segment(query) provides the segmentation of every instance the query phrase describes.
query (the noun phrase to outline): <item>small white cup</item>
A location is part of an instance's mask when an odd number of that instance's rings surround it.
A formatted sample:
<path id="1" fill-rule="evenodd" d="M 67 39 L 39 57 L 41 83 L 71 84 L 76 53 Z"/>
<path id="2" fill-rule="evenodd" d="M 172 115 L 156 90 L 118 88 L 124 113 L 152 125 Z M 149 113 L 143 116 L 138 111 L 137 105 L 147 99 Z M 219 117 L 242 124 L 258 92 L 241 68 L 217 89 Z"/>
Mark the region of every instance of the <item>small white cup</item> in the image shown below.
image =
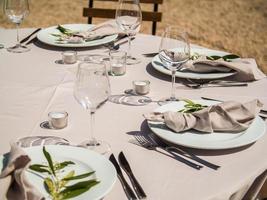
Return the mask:
<path id="1" fill-rule="evenodd" d="M 62 60 L 64 64 L 73 64 L 77 62 L 77 52 L 75 51 L 66 51 L 62 52 Z"/>
<path id="2" fill-rule="evenodd" d="M 133 89 L 136 94 L 144 95 L 149 93 L 150 89 L 150 81 L 146 80 L 136 80 L 134 81 L 133 82 Z"/>
<path id="3" fill-rule="evenodd" d="M 53 111 L 48 113 L 49 120 L 49 124 L 52 128 L 57 129 L 61 129 L 66 127 L 68 123 L 68 113 L 64 111 Z"/>
<path id="4" fill-rule="evenodd" d="M 120 76 L 125 74 L 126 72 L 126 61 L 127 53 L 123 51 L 110 51 L 110 74 L 114 76 Z"/>

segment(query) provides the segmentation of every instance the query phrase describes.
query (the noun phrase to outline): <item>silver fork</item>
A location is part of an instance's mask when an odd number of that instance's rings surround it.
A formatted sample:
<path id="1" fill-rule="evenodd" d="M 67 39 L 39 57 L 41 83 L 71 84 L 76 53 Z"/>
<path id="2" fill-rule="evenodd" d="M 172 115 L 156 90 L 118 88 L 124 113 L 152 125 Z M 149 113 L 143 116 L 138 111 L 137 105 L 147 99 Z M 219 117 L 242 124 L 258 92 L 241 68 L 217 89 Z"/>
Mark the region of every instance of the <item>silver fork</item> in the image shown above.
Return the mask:
<path id="1" fill-rule="evenodd" d="M 160 146 L 171 151 L 174 151 L 180 154 L 201 164 L 205 165 L 205 166 L 210 168 L 216 170 L 220 168 L 221 167 L 217 165 L 209 162 L 199 157 L 194 154 L 184 150 L 183 148 L 178 147 L 174 146 L 170 146 L 159 138 L 159 137 L 151 133 L 147 135 L 150 136 L 148 137 Z"/>
<path id="2" fill-rule="evenodd" d="M 135 138 L 138 143 L 138 144 L 132 141 L 130 141 L 134 144 L 140 145 L 145 148 L 149 150 L 154 150 L 158 152 L 160 152 L 157 148 L 163 149 L 164 150 L 170 154 L 179 161 L 189 166 L 198 170 L 200 170 L 203 166 L 192 162 L 176 154 L 170 150 L 159 145 L 152 140 L 150 140 L 142 135 L 134 135 Z"/>

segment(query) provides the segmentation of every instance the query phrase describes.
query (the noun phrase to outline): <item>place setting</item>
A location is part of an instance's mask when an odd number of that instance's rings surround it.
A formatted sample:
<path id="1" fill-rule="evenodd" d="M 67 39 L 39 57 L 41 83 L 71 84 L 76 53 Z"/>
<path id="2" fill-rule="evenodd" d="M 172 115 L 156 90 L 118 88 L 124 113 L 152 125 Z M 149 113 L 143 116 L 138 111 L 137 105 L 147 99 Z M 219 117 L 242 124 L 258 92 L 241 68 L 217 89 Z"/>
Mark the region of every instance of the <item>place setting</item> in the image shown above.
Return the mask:
<path id="1" fill-rule="evenodd" d="M 88 1 L 81 15 L 88 18 L 88 24 L 80 20 L 56 20 L 51 23 L 40 23 L 36 21 L 32 28 L 21 29 L 20 25 L 32 11 L 38 2 L 30 4 L 28 0 L 4 0 L 3 9 L 6 17 L 17 29 L 0 30 L 1 38 L 5 38 L 0 46 L 6 53 L 0 54 L 0 58 L 3 62 L 0 66 L 1 122 L 2 142 L 0 146 L 0 200 L 56 200 L 71 199 L 75 200 L 126 199 L 132 200 L 145 199 L 179 199 L 190 200 L 199 199 L 264 200 L 267 196 L 260 192 L 262 188 L 267 188 L 267 168 L 265 155 L 266 137 L 266 121 L 267 115 L 265 97 L 266 76 L 261 67 L 251 53 L 243 54 L 233 49 L 213 45 L 210 49 L 197 45 L 205 42 L 196 40 L 207 36 L 204 34 L 197 37 L 193 31 L 186 31 L 187 25 L 170 19 L 159 26 L 156 36 L 157 22 L 161 22 L 163 10 L 166 17 L 171 16 L 164 6 L 157 10 L 163 1 L 118 0 L 118 2 L 111 1 L 117 7 L 105 6 L 100 2 Z M 153 35 L 145 34 L 147 25 L 144 21 L 150 21 Z M 106 19 L 92 22 L 93 13 Z M 73 11 L 63 9 L 72 16 L 77 5 L 71 7 L 65 2 Z M 12 46 L 5 42 L 14 40 L 16 35 L 16 44 Z M 34 21 L 29 17 L 26 26 Z M 150 3 L 153 11 L 146 10 Z M 98 3 L 104 7 L 94 9 Z M 164 1 L 171 8 L 173 3 Z M 154 74 L 149 72 L 148 67 L 154 70 Z"/>

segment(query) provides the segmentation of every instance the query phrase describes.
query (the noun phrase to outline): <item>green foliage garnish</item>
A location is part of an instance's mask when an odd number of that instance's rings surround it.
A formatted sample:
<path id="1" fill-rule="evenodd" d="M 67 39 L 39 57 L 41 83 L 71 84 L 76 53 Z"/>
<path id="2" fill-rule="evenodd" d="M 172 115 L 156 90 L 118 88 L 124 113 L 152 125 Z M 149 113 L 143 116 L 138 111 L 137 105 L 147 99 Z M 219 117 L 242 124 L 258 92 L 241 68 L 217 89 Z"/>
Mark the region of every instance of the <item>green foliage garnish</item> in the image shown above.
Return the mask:
<path id="1" fill-rule="evenodd" d="M 177 111 L 179 112 L 186 113 L 190 113 L 198 111 L 203 109 L 209 106 L 198 104 L 199 103 L 194 103 L 194 102 L 188 99 L 187 99 L 182 100 L 186 102 L 185 106 L 184 104 L 184 109 Z"/>
<path id="2" fill-rule="evenodd" d="M 71 30 L 64 27 L 60 25 L 58 25 L 57 28 L 61 33 L 66 35 L 70 36 L 74 34 L 72 30 L 71 32 Z"/>
<path id="3" fill-rule="evenodd" d="M 236 59 L 241 57 L 238 56 L 233 54 L 229 54 L 227 55 L 220 57 L 222 56 L 215 56 L 217 55 L 211 56 L 207 56 L 205 57 L 209 60 L 217 60 L 222 58 L 223 60 L 227 62 L 231 62 L 232 59 Z"/>
<path id="4" fill-rule="evenodd" d="M 214 61 L 220 59 L 222 59 L 227 62 L 232 62 L 230 61 L 234 59 L 241 58 L 237 55 L 233 54 L 230 54 L 222 56 L 214 55 L 210 56 L 206 56 L 206 59 Z M 198 59 L 201 55 L 197 53 L 194 53 L 190 58 L 190 60 L 194 60 Z"/>
<path id="5" fill-rule="evenodd" d="M 60 200 L 69 199 L 80 195 L 87 191 L 91 188 L 96 185 L 100 182 L 95 179 L 92 179 L 84 181 L 78 182 L 72 185 L 68 185 L 69 182 L 75 180 L 83 179 L 88 177 L 94 174 L 95 172 L 94 171 L 78 175 L 75 175 L 75 171 L 73 170 L 69 172 L 62 178 L 61 178 L 60 174 L 64 168 L 70 165 L 75 165 L 75 163 L 71 161 L 66 161 L 59 163 L 53 163 L 52 157 L 51 157 L 50 153 L 46 151 L 45 147 L 43 147 L 43 153 L 47 161 L 47 165 L 39 164 L 34 164 L 29 167 L 30 170 L 40 173 L 44 173 L 48 175 L 48 176 L 44 178 L 44 186 L 46 190 L 49 194 L 52 199 L 55 200 Z"/>

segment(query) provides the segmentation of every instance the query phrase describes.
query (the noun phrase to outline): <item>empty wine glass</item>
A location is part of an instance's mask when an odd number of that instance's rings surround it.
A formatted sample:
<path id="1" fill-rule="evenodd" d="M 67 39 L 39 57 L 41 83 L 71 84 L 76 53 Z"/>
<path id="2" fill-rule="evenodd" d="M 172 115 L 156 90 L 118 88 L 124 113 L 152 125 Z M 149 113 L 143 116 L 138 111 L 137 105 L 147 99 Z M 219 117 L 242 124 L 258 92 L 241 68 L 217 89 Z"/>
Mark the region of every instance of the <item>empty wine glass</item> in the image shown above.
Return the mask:
<path id="1" fill-rule="evenodd" d="M 30 50 L 28 47 L 19 43 L 19 26 L 25 17 L 28 15 L 29 11 L 29 7 L 28 0 L 5 0 L 4 9 L 5 14 L 11 22 L 15 23 L 16 24 L 17 32 L 17 44 L 14 46 L 7 48 L 8 51 L 16 53 L 20 53 L 25 52 Z"/>
<path id="2" fill-rule="evenodd" d="M 162 36 L 159 52 L 159 57 L 163 65 L 171 71 L 172 79 L 171 91 L 171 95 L 169 98 L 165 98 L 160 102 L 165 103 L 171 101 L 175 101 L 177 100 L 175 96 L 175 86 L 174 88 L 175 83 L 176 71 L 182 68 L 182 65 L 188 61 L 190 57 L 190 46 L 188 38 L 187 33 L 180 29 L 179 27 L 175 26 L 170 26 L 165 29 L 165 30 Z"/>
<path id="3" fill-rule="evenodd" d="M 109 80 L 107 75 L 105 63 L 103 62 L 81 62 L 78 67 L 77 75 L 74 87 L 74 97 L 82 107 L 90 112 L 91 120 L 91 125 L 90 138 L 82 143 L 82 146 L 86 147 L 99 153 L 104 154 L 110 151 L 110 146 L 107 142 L 98 140 L 94 136 L 94 118 L 96 110 L 107 101 L 110 94 L 110 87 Z"/>
<path id="4" fill-rule="evenodd" d="M 128 38 L 127 65 L 135 64 L 139 63 L 141 60 L 131 55 L 131 40 L 134 34 L 135 35 L 140 30 L 142 19 L 142 14 L 140 5 L 139 0 L 120 0 L 116 11 L 116 22 L 120 28 L 122 30 L 127 34 Z"/>

